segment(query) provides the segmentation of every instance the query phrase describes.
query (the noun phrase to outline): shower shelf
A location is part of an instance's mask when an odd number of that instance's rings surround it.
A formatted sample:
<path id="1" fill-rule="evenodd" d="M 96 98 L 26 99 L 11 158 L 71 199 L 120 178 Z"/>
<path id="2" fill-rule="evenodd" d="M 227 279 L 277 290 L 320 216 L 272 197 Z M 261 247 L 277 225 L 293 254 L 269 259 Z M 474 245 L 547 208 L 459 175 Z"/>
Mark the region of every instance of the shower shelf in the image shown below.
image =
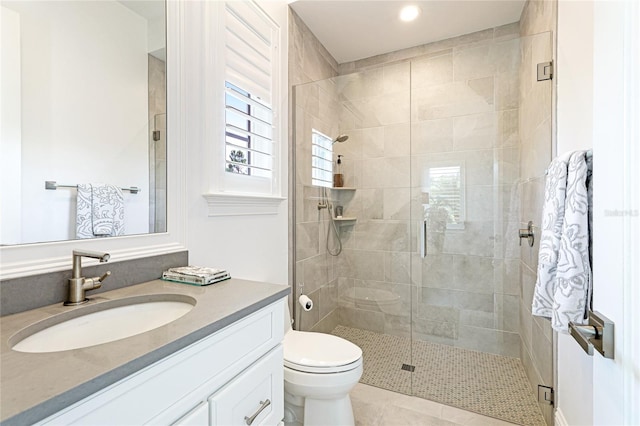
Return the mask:
<path id="1" fill-rule="evenodd" d="M 341 218 L 334 218 L 334 221 L 338 223 L 339 223 L 340 226 L 347 225 L 351 225 L 358 220 L 357 219 L 356 217 L 343 217 Z"/>
<path id="2" fill-rule="evenodd" d="M 354 187 L 332 187 L 331 190 L 342 191 L 354 191 L 357 189 Z"/>

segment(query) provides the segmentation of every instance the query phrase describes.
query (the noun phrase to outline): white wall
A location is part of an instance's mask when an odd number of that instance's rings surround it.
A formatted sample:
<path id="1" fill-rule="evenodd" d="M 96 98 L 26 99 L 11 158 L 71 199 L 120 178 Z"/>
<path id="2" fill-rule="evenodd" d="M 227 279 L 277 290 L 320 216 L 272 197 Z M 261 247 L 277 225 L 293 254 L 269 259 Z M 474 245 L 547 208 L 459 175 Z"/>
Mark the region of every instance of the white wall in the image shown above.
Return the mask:
<path id="1" fill-rule="evenodd" d="M 18 178 L 21 174 L 20 158 L 21 154 L 21 108 L 20 85 L 20 16 L 15 12 L 0 5 L 1 31 L 0 41 L 1 45 L 0 74 L 1 78 L 0 87 L 1 110 L 0 126 L 0 243 L 7 244 L 15 244 L 20 242 L 21 218 L 21 202 L 20 204 L 21 183 Z"/>
<path id="2" fill-rule="evenodd" d="M 197 74 L 202 69 L 205 58 L 200 52 L 206 48 L 198 45 L 202 40 L 188 38 L 190 34 L 198 34 L 197 28 L 201 20 L 197 2 L 188 3 L 187 18 L 190 31 L 184 43 L 191 48 L 192 64 L 188 71 L 187 89 L 192 100 L 187 108 L 188 129 L 187 140 L 188 185 L 187 242 L 190 263 L 228 269 L 233 277 L 257 280 L 286 285 L 288 281 L 288 199 L 280 203 L 277 214 L 217 217 L 208 217 L 207 204 L 203 196 L 209 189 L 207 168 L 212 163 L 202 156 L 207 150 L 203 127 L 206 99 L 202 99 L 203 87 L 205 76 Z M 288 7 L 285 1 L 265 1 L 258 3 L 281 28 L 281 89 L 283 93 L 280 111 L 287 112 L 287 71 Z M 280 180 L 281 192 L 286 197 L 288 150 L 286 114 L 282 114 L 283 122 L 281 158 L 280 163 L 284 169 Z"/>
<path id="3" fill-rule="evenodd" d="M 593 2 L 581 1 L 562 1 L 558 2 L 557 77 L 557 154 L 580 149 L 590 149 L 593 144 Z M 593 410 L 591 405 L 593 390 L 593 357 L 588 357 L 571 336 L 559 333 L 558 337 L 557 408 L 569 425 L 593 425 Z"/>
<path id="4" fill-rule="evenodd" d="M 71 189 L 44 190 L 44 180 L 54 180 L 61 184 L 74 184 L 86 182 L 103 182 L 125 187 L 139 186 L 144 190 L 136 195 L 125 193 L 126 224 L 125 229 L 127 234 L 148 232 L 148 180 L 147 53 L 147 28 L 145 20 L 117 2 L 44 2 L 5 2 L 6 6 L 21 14 L 22 111 L 22 208 L 23 212 L 22 243 L 71 239 L 75 238 L 75 203 L 76 191 Z"/>

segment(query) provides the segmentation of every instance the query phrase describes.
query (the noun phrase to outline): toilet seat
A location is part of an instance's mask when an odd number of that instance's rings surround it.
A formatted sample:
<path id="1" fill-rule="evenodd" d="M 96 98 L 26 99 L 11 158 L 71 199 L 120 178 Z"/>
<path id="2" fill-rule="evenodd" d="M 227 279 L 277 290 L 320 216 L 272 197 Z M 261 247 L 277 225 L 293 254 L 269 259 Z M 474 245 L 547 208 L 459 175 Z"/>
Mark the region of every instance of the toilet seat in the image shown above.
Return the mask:
<path id="1" fill-rule="evenodd" d="M 356 345 L 339 337 L 322 333 L 290 331 L 285 334 L 283 343 L 284 353 L 284 366 L 294 370 L 311 373 L 336 373 L 352 370 L 362 365 L 362 350 Z"/>

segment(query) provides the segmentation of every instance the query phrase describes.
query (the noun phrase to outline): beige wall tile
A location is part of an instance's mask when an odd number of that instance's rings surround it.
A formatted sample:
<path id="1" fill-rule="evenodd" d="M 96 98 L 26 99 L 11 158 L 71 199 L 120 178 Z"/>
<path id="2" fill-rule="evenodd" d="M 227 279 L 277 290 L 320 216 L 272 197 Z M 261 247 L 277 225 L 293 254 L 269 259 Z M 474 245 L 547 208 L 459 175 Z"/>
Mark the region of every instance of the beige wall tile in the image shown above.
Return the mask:
<path id="1" fill-rule="evenodd" d="M 470 47 L 465 47 L 454 49 L 453 62 L 453 75 L 455 81 L 463 81 L 491 76 L 495 73 L 495 60 L 491 53 L 492 45 L 487 44 Z"/>
<path id="2" fill-rule="evenodd" d="M 494 316 L 495 322 L 493 327 L 497 330 L 510 331 L 510 332 L 519 333 L 520 329 L 519 321 L 520 319 L 520 296 L 499 294 L 495 294 L 495 312 Z"/>
<path id="3" fill-rule="evenodd" d="M 488 257 L 468 256 L 463 256 L 457 255 L 453 257 L 453 266 L 452 270 L 453 278 L 452 288 L 477 293 L 482 293 L 493 294 L 494 290 L 494 270 L 493 259 Z"/>
<path id="4" fill-rule="evenodd" d="M 453 56 L 449 54 L 435 57 L 419 58 L 411 61 L 411 88 L 414 89 L 453 82 Z"/>
<path id="5" fill-rule="evenodd" d="M 461 325 L 459 328 L 459 337 L 456 346 L 507 356 L 518 357 L 520 353 L 520 336 L 516 333 Z"/>
<path id="6" fill-rule="evenodd" d="M 345 307 L 341 307 L 338 309 L 340 317 L 340 324 L 345 326 L 363 329 L 380 333 L 384 333 L 384 314 L 380 312 L 367 311 Z"/>
<path id="7" fill-rule="evenodd" d="M 454 278 L 453 270 L 454 260 L 454 256 L 450 255 L 430 255 L 421 260 L 422 268 L 422 287 L 441 288 L 450 288 L 453 286 Z"/>
<path id="8" fill-rule="evenodd" d="M 493 148 L 496 144 L 496 116 L 495 112 L 487 112 L 489 113 L 476 114 L 457 117 L 453 118 L 453 147 L 454 151 L 485 149 Z"/>
<path id="9" fill-rule="evenodd" d="M 543 381 L 542 384 L 553 386 L 553 373 L 552 360 L 553 362 L 552 346 L 551 342 L 545 337 L 544 333 L 535 321 L 532 326 L 532 360 Z"/>
<path id="10" fill-rule="evenodd" d="M 519 109 L 513 109 L 511 110 L 503 110 L 496 114 L 497 115 L 496 134 L 496 147 L 504 147 L 519 146 L 520 142 L 519 133 Z"/>
<path id="11" fill-rule="evenodd" d="M 411 127 L 409 123 L 403 123 L 401 124 L 385 126 L 384 129 L 384 155 L 387 157 L 402 157 L 411 155 L 411 138 L 413 137 L 411 134 Z"/>
<path id="12" fill-rule="evenodd" d="M 339 318 L 339 313 L 337 309 L 318 321 L 309 331 L 324 333 L 329 333 L 335 329 L 340 323 Z"/>
<path id="13" fill-rule="evenodd" d="M 383 190 L 383 218 L 389 220 L 410 220 L 410 189 L 408 188 L 388 188 Z"/>
<path id="14" fill-rule="evenodd" d="M 494 99 L 494 88 L 493 77 L 489 77 L 461 82 L 456 82 L 412 90 L 411 122 L 465 115 L 485 112 L 489 112 L 493 109 Z"/>
<path id="15" fill-rule="evenodd" d="M 465 325 L 478 327 L 485 328 L 494 328 L 494 313 L 480 311 L 466 310 L 462 310 L 460 316 L 460 324 Z"/>
<path id="16" fill-rule="evenodd" d="M 521 291 L 520 278 L 520 259 L 494 259 L 494 290 L 496 294 L 505 294 L 517 296 L 520 298 Z"/>
<path id="17" fill-rule="evenodd" d="M 453 150 L 453 118 L 445 118 L 443 119 L 438 119 L 414 122 L 412 123 L 411 148 L 412 155 L 420 155 L 437 152 L 448 152 Z"/>
<path id="18" fill-rule="evenodd" d="M 296 258 L 300 260 L 308 258 L 319 254 L 319 224 L 316 222 L 307 222 L 305 223 L 298 223 L 296 226 Z"/>

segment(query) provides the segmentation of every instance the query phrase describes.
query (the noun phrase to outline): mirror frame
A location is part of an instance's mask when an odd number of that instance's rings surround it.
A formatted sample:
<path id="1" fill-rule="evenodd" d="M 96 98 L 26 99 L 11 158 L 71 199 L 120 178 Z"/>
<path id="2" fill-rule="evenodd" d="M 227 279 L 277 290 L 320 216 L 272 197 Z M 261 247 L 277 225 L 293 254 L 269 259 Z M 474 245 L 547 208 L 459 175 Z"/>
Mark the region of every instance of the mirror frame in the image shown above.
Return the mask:
<path id="1" fill-rule="evenodd" d="M 184 35 L 184 2 L 166 0 L 167 100 L 167 232 L 95 239 L 38 243 L 0 247 L 0 280 L 71 269 L 72 263 L 72 250 L 78 249 L 104 251 L 111 253 L 111 261 L 121 261 L 181 251 L 185 250 L 186 230 L 186 126 L 184 113 L 186 105 L 185 86 L 185 58 L 183 46 Z M 83 263 L 90 265 L 98 262 L 87 258 Z"/>

